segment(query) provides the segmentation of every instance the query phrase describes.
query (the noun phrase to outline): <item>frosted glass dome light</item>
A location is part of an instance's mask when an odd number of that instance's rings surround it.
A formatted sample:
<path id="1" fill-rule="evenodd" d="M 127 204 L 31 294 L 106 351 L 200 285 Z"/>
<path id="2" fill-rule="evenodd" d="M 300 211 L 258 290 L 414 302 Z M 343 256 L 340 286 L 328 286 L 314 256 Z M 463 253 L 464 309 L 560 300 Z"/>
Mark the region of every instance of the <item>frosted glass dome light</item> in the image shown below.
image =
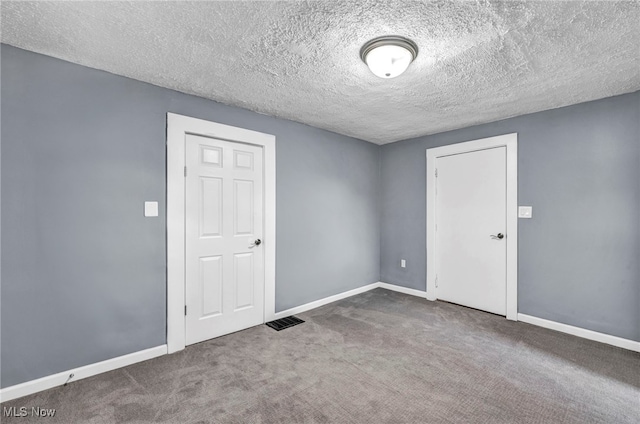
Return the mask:
<path id="1" fill-rule="evenodd" d="M 368 66 L 373 74 L 381 78 L 393 78 L 398 76 L 404 72 L 416 57 L 418 53 L 418 47 L 414 42 L 406 38 L 398 36 L 382 36 L 369 41 L 360 49 L 360 57 Z"/>

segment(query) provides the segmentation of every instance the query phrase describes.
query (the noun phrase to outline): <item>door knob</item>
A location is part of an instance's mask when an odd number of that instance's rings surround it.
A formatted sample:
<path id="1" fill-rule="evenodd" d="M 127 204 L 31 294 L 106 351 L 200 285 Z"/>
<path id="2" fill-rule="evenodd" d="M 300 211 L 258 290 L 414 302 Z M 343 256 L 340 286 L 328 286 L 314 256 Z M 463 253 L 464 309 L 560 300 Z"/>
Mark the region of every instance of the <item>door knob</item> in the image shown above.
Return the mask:
<path id="1" fill-rule="evenodd" d="M 504 238 L 504 234 L 500 233 L 496 234 L 498 235 L 491 235 L 489 236 L 493 239 L 498 239 L 500 240 Z"/>
<path id="2" fill-rule="evenodd" d="M 262 243 L 261 239 L 256 239 L 253 243 L 254 246 L 258 246 Z"/>

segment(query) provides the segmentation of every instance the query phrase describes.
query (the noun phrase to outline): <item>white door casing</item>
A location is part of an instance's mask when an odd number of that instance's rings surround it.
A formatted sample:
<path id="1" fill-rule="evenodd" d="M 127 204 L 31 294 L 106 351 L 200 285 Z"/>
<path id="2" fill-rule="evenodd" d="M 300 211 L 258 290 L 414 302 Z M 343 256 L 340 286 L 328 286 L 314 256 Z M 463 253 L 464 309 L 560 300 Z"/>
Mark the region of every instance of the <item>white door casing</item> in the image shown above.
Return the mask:
<path id="1" fill-rule="evenodd" d="M 436 161 L 436 248 L 435 263 L 437 276 L 436 295 L 439 299 L 506 316 L 506 207 L 506 148 L 502 146 L 489 149 L 438 157 Z"/>
<path id="2" fill-rule="evenodd" d="M 517 320 L 517 134 L 513 133 L 474 141 L 427 149 L 427 299 L 434 300 L 439 298 L 504 315 L 511 320 Z M 441 276 L 469 282 L 454 288 L 441 283 L 440 268 L 446 275 Z M 441 172 L 445 172 L 448 193 L 441 198 L 437 192 Z M 484 291 L 477 277 L 482 274 L 485 281 L 506 281 L 502 289 L 494 284 Z M 441 206 L 446 207 L 454 213 L 443 215 L 437 213 Z M 474 163 L 485 162 L 488 168 L 473 170 Z M 461 243 L 468 243 L 456 252 L 463 257 L 452 257 L 456 244 L 459 248 Z M 503 188 L 494 193 L 490 187 L 502 182 Z M 504 233 L 504 239 L 494 239 L 489 236 Z M 456 202 L 465 202 L 462 208 L 455 210 Z M 471 266 L 462 267 L 464 256 Z M 440 234 L 440 218 L 446 233 Z M 495 212 L 499 205 L 505 206 L 503 211 Z M 474 228 L 475 224 L 492 228 Z M 500 265 L 502 251 L 506 256 Z M 467 219 L 469 226 L 460 223 Z M 453 228 L 454 221 L 459 227 Z M 488 184 L 482 185 L 484 179 Z M 482 255 L 475 255 L 481 251 Z M 481 294 L 484 298 L 478 299 Z"/>
<path id="3" fill-rule="evenodd" d="M 185 243 L 186 289 L 186 345 L 217 337 L 263 323 L 264 313 L 264 258 L 261 240 L 263 231 L 263 162 L 262 147 L 210 138 L 188 133 L 185 140 L 186 148 L 186 239 Z"/>
<path id="4" fill-rule="evenodd" d="M 196 224 L 186 225 L 187 178 L 184 173 L 187 161 L 188 143 L 193 142 L 199 146 L 191 151 L 191 158 L 207 153 L 208 160 L 215 162 L 215 150 L 226 143 L 231 146 L 241 146 L 239 150 L 254 153 L 254 169 L 256 165 L 256 152 L 261 152 L 262 180 L 262 237 L 245 234 L 236 236 L 238 244 L 232 243 L 231 270 L 240 261 L 256 260 L 255 252 L 259 250 L 250 246 L 249 240 L 262 239 L 259 248 L 265 260 L 257 262 L 264 263 L 263 276 L 264 299 L 262 308 L 243 308 L 251 311 L 263 310 L 258 323 L 273 320 L 275 315 L 275 137 L 271 135 L 175 114 L 167 113 L 167 338 L 168 354 L 184 349 L 187 343 L 187 332 L 185 308 L 188 304 L 186 293 L 186 274 L 189 269 L 186 262 L 187 236 L 186 230 L 195 228 Z M 205 249 L 204 262 L 200 260 L 196 269 L 206 265 L 204 271 L 210 274 L 216 272 L 216 257 L 222 256 L 212 246 L 205 243 L 201 248 Z M 248 291 L 235 292 L 235 287 L 227 292 L 227 302 L 240 312 L 249 297 Z M 216 303 L 202 304 L 202 300 L 192 301 L 197 309 L 206 310 L 204 322 L 211 318 L 216 318 Z M 201 175 L 206 181 L 194 185 L 201 191 L 204 183 L 211 193 L 215 193 L 217 174 Z M 232 163 L 239 160 L 240 166 L 248 166 L 247 156 L 234 158 L 233 148 L 229 159 L 221 158 Z M 247 191 L 248 184 L 244 183 L 242 176 L 236 176 L 240 185 L 239 189 Z M 215 224 L 208 222 L 205 232 L 216 233 Z M 248 281 L 250 276 L 241 272 L 249 268 L 243 266 L 238 275 Z M 256 322 L 256 316 L 240 318 L 249 322 Z M 252 198 L 255 206 L 259 201 L 254 190 Z M 200 146 L 214 149 L 203 154 Z M 259 223 L 254 222 L 252 231 L 257 233 Z M 206 208 L 215 207 L 210 198 Z M 187 170 L 187 176 L 200 174 Z M 209 286 L 207 290 L 216 290 L 221 287 Z M 248 217 L 240 217 L 246 225 Z M 240 233 L 247 232 L 246 228 L 240 228 Z M 194 329 L 193 337 L 200 333 Z M 222 272 L 230 267 L 223 265 Z M 215 239 L 212 235 L 204 238 Z M 197 223 L 197 227 L 206 223 Z M 245 202 L 249 196 L 244 196 Z"/>

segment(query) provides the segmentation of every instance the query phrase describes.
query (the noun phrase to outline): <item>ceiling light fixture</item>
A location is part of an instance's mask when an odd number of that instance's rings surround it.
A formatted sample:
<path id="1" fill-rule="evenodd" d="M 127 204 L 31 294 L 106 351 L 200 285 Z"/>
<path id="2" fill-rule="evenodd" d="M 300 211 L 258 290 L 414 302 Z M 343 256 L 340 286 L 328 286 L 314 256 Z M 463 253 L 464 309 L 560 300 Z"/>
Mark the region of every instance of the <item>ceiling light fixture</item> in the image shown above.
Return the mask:
<path id="1" fill-rule="evenodd" d="M 399 36 L 382 36 L 371 40 L 364 44 L 360 51 L 360 57 L 368 66 L 374 75 L 383 78 L 393 78 L 398 76 L 403 73 L 417 56 L 418 52 L 418 47 L 413 41 L 407 38 Z"/>

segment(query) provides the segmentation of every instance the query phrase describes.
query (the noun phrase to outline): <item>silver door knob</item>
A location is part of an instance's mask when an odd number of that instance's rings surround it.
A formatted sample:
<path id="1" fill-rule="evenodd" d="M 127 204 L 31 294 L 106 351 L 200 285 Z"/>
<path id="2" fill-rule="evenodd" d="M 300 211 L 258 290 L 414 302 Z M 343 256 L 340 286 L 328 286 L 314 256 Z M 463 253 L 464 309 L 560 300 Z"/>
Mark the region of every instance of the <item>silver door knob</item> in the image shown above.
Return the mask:
<path id="1" fill-rule="evenodd" d="M 254 246 L 258 246 L 262 243 L 261 239 L 256 239 L 253 243 Z"/>
<path id="2" fill-rule="evenodd" d="M 493 239 L 497 239 L 500 240 L 504 238 L 504 234 L 500 233 L 496 234 L 498 235 L 491 235 L 489 236 Z"/>

